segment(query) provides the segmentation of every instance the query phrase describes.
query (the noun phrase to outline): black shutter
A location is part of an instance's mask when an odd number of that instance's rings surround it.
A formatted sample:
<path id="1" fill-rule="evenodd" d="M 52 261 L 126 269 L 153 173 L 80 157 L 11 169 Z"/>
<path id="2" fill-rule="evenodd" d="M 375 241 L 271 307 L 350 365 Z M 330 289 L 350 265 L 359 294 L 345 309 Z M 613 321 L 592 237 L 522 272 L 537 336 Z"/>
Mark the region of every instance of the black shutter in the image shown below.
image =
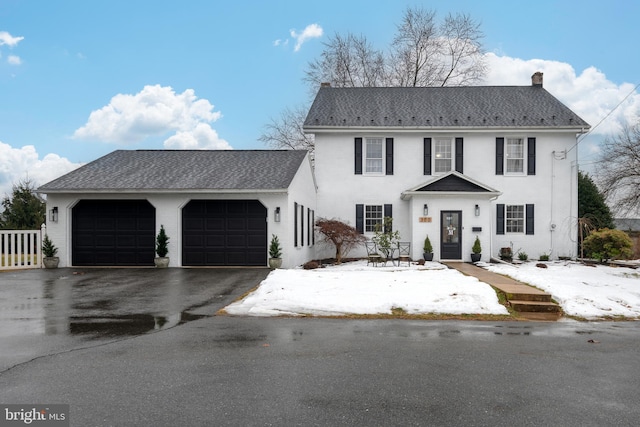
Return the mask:
<path id="1" fill-rule="evenodd" d="M 386 165 L 385 169 L 386 171 L 386 175 L 393 175 L 394 173 L 393 167 L 394 159 L 394 154 L 393 150 L 394 146 L 394 138 L 386 138 L 385 142 L 386 144 Z"/>
<path id="2" fill-rule="evenodd" d="M 536 175 L 536 138 L 532 137 L 533 138 L 528 138 L 528 149 L 527 147 L 528 152 L 527 175 Z"/>
<path id="3" fill-rule="evenodd" d="M 315 212 L 313 209 L 311 212 L 311 225 L 312 223 L 311 230 L 311 239 L 312 245 L 315 245 Z"/>
<path id="4" fill-rule="evenodd" d="M 384 204 L 384 214 L 383 219 L 387 217 L 391 218 L 393 217 L 392 212 L 392 204 Z M 392 231 L 392 226 L 390 225 L 389 227 L 385 227 L 384 233 L 391 233 Z M 384 220 L 383 223 L 384 225 Z"/>
<path id="5" fill-rule="evenodd" d="M 356 228 L 359 233 L 363 234 L 364 232 L 364 205 L 362 204 L 356 204 Z"/>
<path id="6" fill-rule="evenodd" d="M 504 175 L 504 138 L 496 138 L 496 175 Z"/>
<path id="7" fill-rule="evenodd" d="M 362 153 L 363 146 L 362 148 L 363 143 L 362 138 L 357 137 L 359 138 L 355 138 L 355 174 L 362 174 L 362 162 L 363 152 Z"/>
<path id="8" fill-rule="evenodd" d="M 303 247 L 304 245 L 304 206 L 300 204 L 300 246 Z"/>
<path id="9" fill-rule="evenodd" d="M 496 228 L 496 234 L 499 235 L 504 235 L 505 233 L 505 205 L 503 204 L 497 204 L 497 212 L 496 219 L 497 217 Z"/>
<path id="10" fill-rule="evenodd" d="M 534 205 L 532 204 L 527 204 L 526 207 L 526 234 L 529 235 L 533 235 L 534 233 Z"/>
<path id="11" fill-rule="evenodd" d="M 424 138 L 423 142 L 424 148 L 424 175 L 431 175 L 431 171 L 432 147 L 432 143 L 431 145 L 432 139 L 430 138 Z"/>
<path id="12" fill-rule="evenodd" d="M 298 247 L 298 206 L 297 202 L 294 202 L 294 247 Z"/>
<path id="13" fill-rule="evenodd" d="M 461 138 L 455 138 L 455 170 L 460 173 L 463 173 L 463 138 L 459 137 Z"/>
<path id="14" fill-rule="evenodd" d="M 311 239 L 312 225 L 311 212 L 310 208 L 307 208 L 307 243 L 310 247 L 311 245 Z"/>

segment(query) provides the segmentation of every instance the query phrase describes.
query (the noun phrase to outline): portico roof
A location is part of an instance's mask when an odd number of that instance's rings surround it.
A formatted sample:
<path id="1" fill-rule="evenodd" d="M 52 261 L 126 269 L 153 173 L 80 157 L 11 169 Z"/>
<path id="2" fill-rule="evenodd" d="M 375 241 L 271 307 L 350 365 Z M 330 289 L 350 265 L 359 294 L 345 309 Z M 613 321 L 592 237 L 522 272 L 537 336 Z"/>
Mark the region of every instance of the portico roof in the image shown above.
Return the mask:
<path id="1" fill-rule="evenodd" d="M 443 175 L 437 176 L 428 181 L 402 192 L 401 199 L 406 200 L 414 196 L 423 195 L 451 196 L 472 195 L 481 198 L 493 198 L 501 195 L 501 192 L 493 188 L 456 171 L 452 171 Z"/>

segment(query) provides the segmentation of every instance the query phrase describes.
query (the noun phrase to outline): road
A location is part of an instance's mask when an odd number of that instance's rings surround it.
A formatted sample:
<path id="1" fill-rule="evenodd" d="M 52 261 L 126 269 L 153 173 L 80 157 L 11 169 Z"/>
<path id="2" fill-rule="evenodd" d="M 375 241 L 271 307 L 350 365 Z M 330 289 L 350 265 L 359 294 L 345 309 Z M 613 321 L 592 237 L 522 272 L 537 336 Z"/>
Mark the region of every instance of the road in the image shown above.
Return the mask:
<path id="1" fill-rule="evenodd" d="M 69 403 L 72 426 L 409 426 L 605 426 L 636 426 L 640 417 L 640 328 L 638 322 L 559 323 L 448 321 L 364 320 L 300 318 L 240 318 L 219 316 L 205 317 L 147 334 L 84 342 L 85 348 L 61 345 L 35 359 L 6 367 L 0 374 L 0 403 Z"/>

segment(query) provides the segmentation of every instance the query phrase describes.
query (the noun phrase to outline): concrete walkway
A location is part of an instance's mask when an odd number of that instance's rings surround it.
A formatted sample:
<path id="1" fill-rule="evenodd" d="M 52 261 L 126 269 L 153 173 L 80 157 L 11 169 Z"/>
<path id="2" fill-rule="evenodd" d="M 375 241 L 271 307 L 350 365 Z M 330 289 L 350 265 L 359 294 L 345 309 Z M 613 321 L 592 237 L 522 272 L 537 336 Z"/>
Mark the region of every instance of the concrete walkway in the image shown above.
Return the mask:
<path id="1" fill-rule="evenodd" d="M 508 302 L 515 312 L 517 312 L 519 317 L 525 318 L 531 320 L 541 320 L 554 321 L 559 319 L 562 314 L 561 308 L 556 303 L 552 302 L 551 295 L 536 288 L 502 275 L 494 273 L 470 263 L 462 262 L 444 262 L 447 267 L 457 270 L 466 275 L 474 277 L 483 282 L 488 284 L 504 293 Z"/>

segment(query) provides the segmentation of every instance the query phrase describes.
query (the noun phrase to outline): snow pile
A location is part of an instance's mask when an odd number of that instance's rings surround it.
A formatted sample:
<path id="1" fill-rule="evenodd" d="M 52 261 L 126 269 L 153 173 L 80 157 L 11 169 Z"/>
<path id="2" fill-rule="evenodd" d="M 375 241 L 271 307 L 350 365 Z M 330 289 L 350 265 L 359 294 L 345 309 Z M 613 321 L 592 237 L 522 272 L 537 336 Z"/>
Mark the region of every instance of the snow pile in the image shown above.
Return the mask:
<path id="1" fill-rule="evenodd" d="M 640 271 L 625 267 L 589 266 L 573 262 L 555 262 L 545 263 L 548 268 L 542 268 L 536 267 L 536 263 L 530 262 L 514 266 L 503 264 L 481 264 L 486 270 L 509 276 L 515 279 L 537 287 L 550 294 L 559 303 L 566 314 L 591 319 L 621 316 L 640 319 Z"/>
<path id="2" fill-rule="evenodd" d="M 408 267 L 388 266 L 368 267 L 365 260 L 313 270 L 293 269 L 280 269 L 272 271 L 256 290 L 243 299 L 226 307 L 227 313 L 235 315 L 267 316 L 290 315 L 390 314 L 393 309 L 402 309 L 408 314 L 436 313 L 441 314 L 489 314 L 508 315 L 506 308 L 499 303 L 495 292 L 489 285 L 450 269 L 438 263 L 427 263 L 423 266 L 412 265 Z"/>

